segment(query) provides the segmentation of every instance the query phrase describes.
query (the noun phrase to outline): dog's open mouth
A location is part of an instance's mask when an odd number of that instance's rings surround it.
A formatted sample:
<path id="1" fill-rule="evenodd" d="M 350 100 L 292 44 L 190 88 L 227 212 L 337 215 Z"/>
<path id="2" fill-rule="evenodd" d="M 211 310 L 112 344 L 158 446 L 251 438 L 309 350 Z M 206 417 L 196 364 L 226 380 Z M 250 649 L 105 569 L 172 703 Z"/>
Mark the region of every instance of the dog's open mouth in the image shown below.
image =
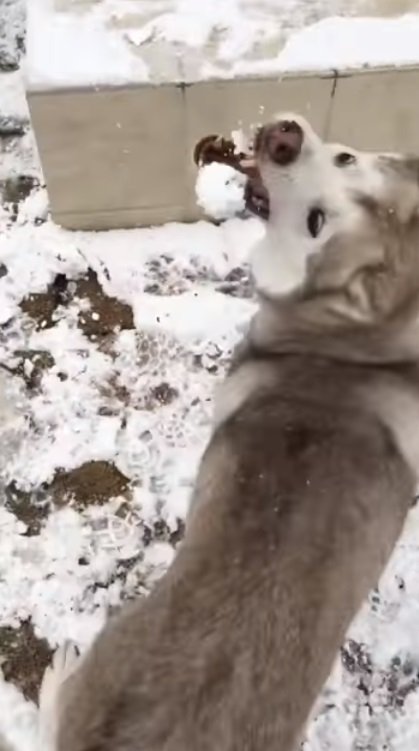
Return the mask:
<path id="1" fill-rule="evenodd" d="M 194 150 L 194 160 L 196 165 L 201 167 L 216 162 L 228 165 L 247 176 L 245 191 L 245 205 L 247 210 L 265 220 L 269 219 L 269 198 L 268 193 L 263 183 L 253 155 L 238 151 L 233 141 L 216 135 L 210 135 L 202 138 L 197 144 Z"/>
<path id="2" fill-rule="evenodd" d="M 260 177 L 248 177 L 245 189 L 245 203 L 246 207 L 249 211 L 265 220 L 268 220 L 270 214 L 269 197 L 268 193 Z"/>

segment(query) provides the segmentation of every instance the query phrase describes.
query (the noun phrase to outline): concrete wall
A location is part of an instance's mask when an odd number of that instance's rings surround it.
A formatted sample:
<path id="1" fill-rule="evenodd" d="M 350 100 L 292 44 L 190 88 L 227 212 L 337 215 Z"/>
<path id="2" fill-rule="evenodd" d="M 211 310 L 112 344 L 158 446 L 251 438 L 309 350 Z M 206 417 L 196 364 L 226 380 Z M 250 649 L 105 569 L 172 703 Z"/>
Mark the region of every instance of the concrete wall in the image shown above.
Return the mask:
<path id="1" fill-rule="evenodd" d="M 49 193 L 53 218 L 59 224 L 72 229 L 102 229 L 157 224 L 172 220 L 191 221 L 200 217 L 194 198 L 195 168 L 192 157 L 194 145 L 204 134 L 219 133 L 228 137 L 232 130 L 242 127 L 245 131 L 280 110 L 292 109 L 306 116 L 324 137 L 361 148 L 390 151 L 419 151 L 419 67 L 376 70 L 343 74 L 305 75 L 198 82 L 194 84 L 167 84 L 148 86 L 39 92 L 28 92 L 28 98 L 36 137 Z"/>

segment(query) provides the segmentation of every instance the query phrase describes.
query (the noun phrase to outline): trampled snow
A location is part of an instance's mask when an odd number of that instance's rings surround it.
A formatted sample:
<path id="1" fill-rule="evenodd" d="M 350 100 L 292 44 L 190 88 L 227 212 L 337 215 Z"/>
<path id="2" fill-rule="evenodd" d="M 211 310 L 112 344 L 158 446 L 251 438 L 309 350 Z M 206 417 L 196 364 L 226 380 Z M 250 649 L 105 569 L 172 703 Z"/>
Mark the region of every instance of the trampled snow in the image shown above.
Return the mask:
<path id="1" fill-rule="evenodd" d="M 173 558 L 173 546 L 158 540 L 143 544 L 144 525 L 164 522 L 170 532 L 184 519 L 197 464 L 210 430 L 212 392 L 225 367 L 230 352 L 255 307 L 253 301 L 218 291 L 231 271 L 243 266 L 251 244 L 262 232 L 257 221 L 233 221 L 219 228 L 203 222 L 193 226 L 170 225 L 157 229 L 103 233 L 67 233 L 48 221 L 35 225 L 32 200 L 21 204 L 19 218 L 13 223 L 7 210 L 3 215 L 0 237 L 0 261 L 8 271 L 0 281 L 2 319 L 8 333 L 0 341 L 1 360 L 13 369 L 19 352 L 49 352 L 54 364 L 43 374 L 41 388 L 30 393 L 19 378 L 11 378 L 11 395 L 17 411 L 16 442 L 1 463 L 3 483 L 12 484 L 21 492 L 32 492 L 50 482 L 58 472 L 69 471 L 89 461 L 110 461 L 134 484 L 129 514 L 121 514 L 122 498 L 81 510 L 72 506 L 49 512 L 38 535 L 26 536 L 27 526 L 5 507 L 0 507 L 0 628 L 31 620 L 36 634 L 54 647 L 69 637 L 84 649 L 102 624 L 106 610 L 133 592 L 145 592 Z M 135 329 L 115 332 L 104 351 L 102 342 L 88 340 L 76 325 L 80 308 L 76 304 L 61 311 L 54 327 L 36 329 L 18 307 L 23 296 L 44 291 L 59 273 L 74 279 L 85 273 L 88 265 L 96 271 L 106 293 L 129 303 L 134 311 Z M 26 734 L 15 728 L 16 716 L 24 713 L 30 730 L 34 712 L 16 692 L 0 687 L 0 730 L 15 743 L 18 751 L 31 748 Z M 173 402 L 152 408 L 145 401 L 146 395 L 162 383 L 168 383 L 176 395 Z M 168 268 L 167 293 L 163 287 L 155 294 L 143 291 L 152 281 L 155 260 Z M 124 562 L 137 558 L 138 562 L 124 572 Z M 128 402 L 119 400 L 119 393 L 129 394 Z M 44 195 L 41 187 L 32 197 Z"/>

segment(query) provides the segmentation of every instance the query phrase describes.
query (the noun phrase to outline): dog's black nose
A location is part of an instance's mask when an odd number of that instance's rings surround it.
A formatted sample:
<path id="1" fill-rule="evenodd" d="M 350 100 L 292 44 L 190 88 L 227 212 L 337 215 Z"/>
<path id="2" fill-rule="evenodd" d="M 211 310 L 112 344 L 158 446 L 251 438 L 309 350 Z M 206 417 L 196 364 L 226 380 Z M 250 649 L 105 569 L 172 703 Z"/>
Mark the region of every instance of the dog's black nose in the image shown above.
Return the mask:
<path id="1" fill-rule="evenodd" d="M 266 156 L 275 163 L 281 166 L 287 166 L 294 162 L 301 153 L 304 137 L 303 129 L 296 121 L 288 120 L 284 120 L 262 127 L 256 136 L 255 149 L 256 155 Z"/>

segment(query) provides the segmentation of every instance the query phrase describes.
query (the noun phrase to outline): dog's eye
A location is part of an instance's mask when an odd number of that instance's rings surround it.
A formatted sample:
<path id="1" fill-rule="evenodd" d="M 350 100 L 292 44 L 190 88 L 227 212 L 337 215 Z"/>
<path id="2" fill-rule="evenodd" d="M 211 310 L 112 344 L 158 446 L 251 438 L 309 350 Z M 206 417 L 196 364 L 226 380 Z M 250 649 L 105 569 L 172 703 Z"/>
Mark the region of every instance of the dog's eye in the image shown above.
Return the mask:
<path id="1" fill-rule="evenodd" d="M 334 161 L 335 165 L 339 167 L 343 167 L 347 166 L 356 162 L 356 157 L 352 154 L 348 152 L 340 152 L 335 156 Z"/>
<path id="2" fill-rule="evenodd" d="M 313 238 L 317 238 L 324 226 L 326 219 L 324 211 L 318 208 L 313 208 L 309 213 L 307 220 L 307 226 L 310 233 Z"/>

